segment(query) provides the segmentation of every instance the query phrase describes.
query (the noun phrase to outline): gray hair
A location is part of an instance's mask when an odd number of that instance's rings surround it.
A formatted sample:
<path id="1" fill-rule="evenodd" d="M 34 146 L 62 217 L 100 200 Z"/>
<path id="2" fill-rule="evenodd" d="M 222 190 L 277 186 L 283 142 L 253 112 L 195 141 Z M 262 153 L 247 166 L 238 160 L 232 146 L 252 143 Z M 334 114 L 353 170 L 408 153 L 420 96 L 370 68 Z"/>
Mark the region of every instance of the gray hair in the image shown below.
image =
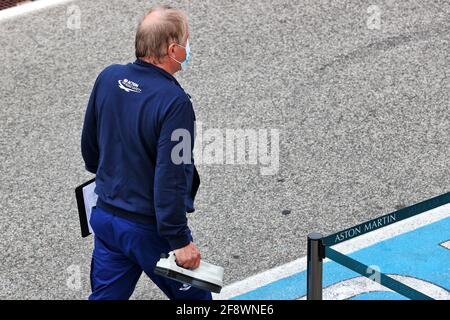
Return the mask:
<path id="1" fill-rule="evenodd" d="M 180 10 L 167 5 L 160 5 L 151 8 L 140 21 L 137 31 L 135 41 L 135 54 L 137 58 L 150 57 L 160 62 L 163 57 L 167 55 L 167 47 L 173 42 L 180 44 L 182 44 L 187 35 L 188 27 L 187 16 Z M 146 19 L 152 13 L 158 14 L 158 17 L 152 20 Z"/>

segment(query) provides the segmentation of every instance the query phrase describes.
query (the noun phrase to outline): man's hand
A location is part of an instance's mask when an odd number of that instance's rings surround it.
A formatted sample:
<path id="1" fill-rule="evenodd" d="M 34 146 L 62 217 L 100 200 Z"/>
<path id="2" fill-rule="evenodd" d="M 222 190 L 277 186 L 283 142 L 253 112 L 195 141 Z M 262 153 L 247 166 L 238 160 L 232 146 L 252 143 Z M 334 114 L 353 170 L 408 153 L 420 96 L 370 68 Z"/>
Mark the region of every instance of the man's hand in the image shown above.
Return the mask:
<path id="1" fill-rule="evenodd" d="M 176 261 L 178 265 L 188 269 L 192 269 L 193 270 L 199 267 L 200 262 L 201 258 L 200 252 L 193 242 L 191 242 L 186 246 L 182 248 L 174 250 L 175 255 L 176 257 Z"/>

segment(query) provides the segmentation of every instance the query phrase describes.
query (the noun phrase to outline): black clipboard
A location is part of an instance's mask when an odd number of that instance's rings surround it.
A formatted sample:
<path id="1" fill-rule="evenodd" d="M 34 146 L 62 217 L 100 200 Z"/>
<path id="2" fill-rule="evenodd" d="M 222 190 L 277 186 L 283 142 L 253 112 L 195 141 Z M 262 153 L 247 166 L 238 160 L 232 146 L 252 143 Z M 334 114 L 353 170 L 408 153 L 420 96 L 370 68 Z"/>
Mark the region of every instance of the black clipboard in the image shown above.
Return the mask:
<path id="1" fill-rule="evenodd" d="M 93 233 L 89 223 L 90 216 L 92 208 L 95 207 L 97 196 L 94 192 L 95 184 L 95 177 L 75 188 L 75 193 L 78 210 L 82 237 L 86 237 Z"/>

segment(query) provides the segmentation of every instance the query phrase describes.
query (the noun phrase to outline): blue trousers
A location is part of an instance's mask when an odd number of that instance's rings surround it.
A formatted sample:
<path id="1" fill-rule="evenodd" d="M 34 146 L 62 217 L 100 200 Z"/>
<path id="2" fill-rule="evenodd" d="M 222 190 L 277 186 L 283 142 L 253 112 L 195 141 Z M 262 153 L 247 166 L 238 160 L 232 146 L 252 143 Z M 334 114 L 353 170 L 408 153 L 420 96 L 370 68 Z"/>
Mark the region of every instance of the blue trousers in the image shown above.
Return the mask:
<path id="1" fill-rule="evenodd" d="M 145 225 L 114 215 L 98 207 L 94 207 L 91 214 L 90 223 L 95 235 L 95 241 L 91 264 L 91 271 L 90 276 L 92 293 L 88 300 L 126 300 L 131 296 L 143 271 L 164 293 L 170 300 L 212 300 L 210 291 L 199 289 L 154 274 L 154 269 L 162 253 L 168 253 L 170 249 L 169 243 L 158 235 L 155 225 Z"/>

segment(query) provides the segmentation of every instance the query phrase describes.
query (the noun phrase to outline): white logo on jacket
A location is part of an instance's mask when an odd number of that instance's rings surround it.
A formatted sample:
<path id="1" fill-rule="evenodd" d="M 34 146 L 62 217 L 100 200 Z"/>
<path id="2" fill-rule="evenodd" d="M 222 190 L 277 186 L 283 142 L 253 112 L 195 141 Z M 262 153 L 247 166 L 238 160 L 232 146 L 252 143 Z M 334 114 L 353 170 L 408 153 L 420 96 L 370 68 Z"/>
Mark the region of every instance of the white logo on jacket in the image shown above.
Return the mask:
<path id="1" fill-rule="evenodd" d="M 138 84 L 130 80 L 126 79 L 122 80 L 118 80 L 119 88 L 127 92 L 130 92 L 141 93 L 141 89 L 140 89 Z"/>

